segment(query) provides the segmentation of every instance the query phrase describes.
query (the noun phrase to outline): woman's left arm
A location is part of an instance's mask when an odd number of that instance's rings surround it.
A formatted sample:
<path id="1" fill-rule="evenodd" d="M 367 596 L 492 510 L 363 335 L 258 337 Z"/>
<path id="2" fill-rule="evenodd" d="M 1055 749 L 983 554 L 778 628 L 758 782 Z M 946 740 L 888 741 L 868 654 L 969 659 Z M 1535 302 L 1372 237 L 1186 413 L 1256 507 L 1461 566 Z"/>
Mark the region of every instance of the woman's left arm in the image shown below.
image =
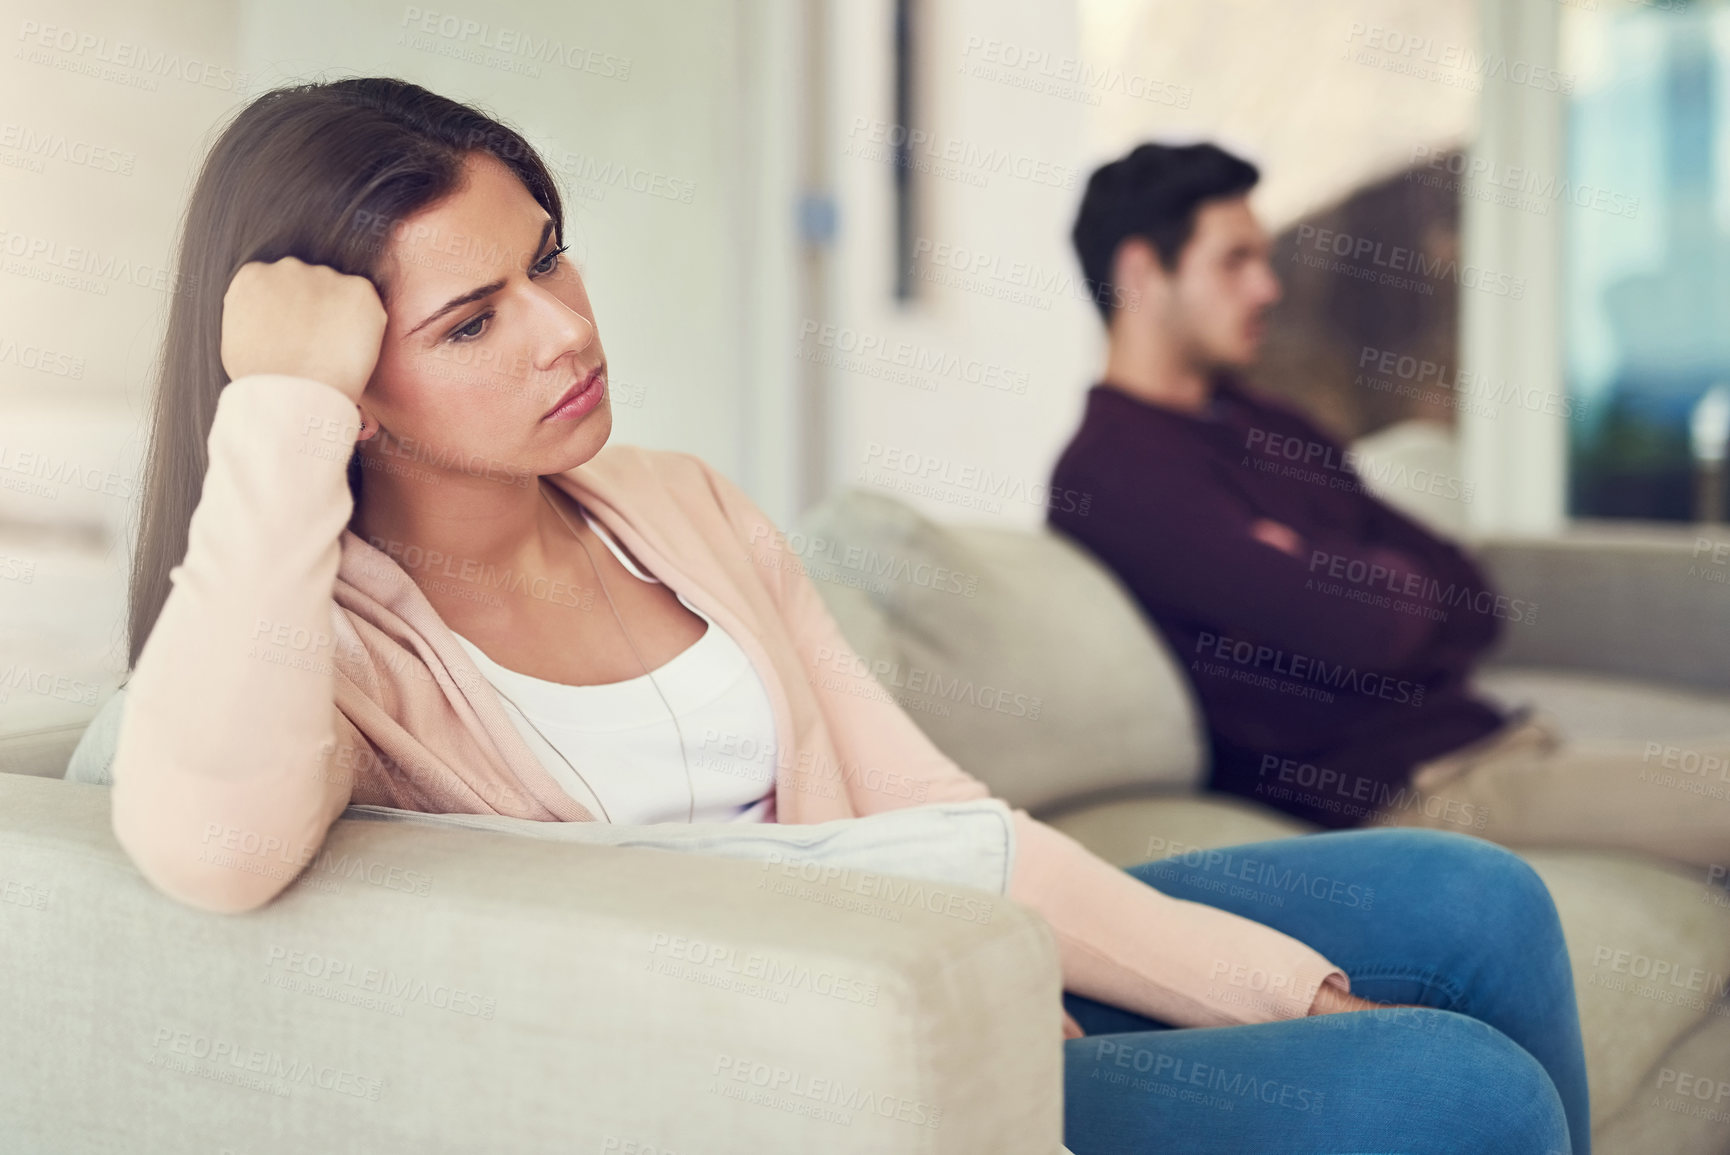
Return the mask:
<path id="1" fill-rule="evenodd" d="M 1014 807 L 1017 848 L 1007 896 L 1039 912 L 1057 934 L 1065 989 L 1179 1026 L 1216 1026 L 1304 1017 L 1311 1012 L 1324 981 L 1341 993 L 1350 992 L 1346 973 L 1310 947 L 1273 928 L 1202 903 L 1173 898 L 1096 856 L 1074 839 Z M 737 485 L 705 463 L 711 486 L 763 575 L 797 647 L 841 765 L 823 770 L 840 774 L 855 810 L 862 816 L 913 805 L 990 797 L 990 789 L 943 753 L 871 675 L 867 663 L 852 649 L 800 563 L 771 521 Z M 1254 990 L 1237 978 L 1254 973 Z"/>

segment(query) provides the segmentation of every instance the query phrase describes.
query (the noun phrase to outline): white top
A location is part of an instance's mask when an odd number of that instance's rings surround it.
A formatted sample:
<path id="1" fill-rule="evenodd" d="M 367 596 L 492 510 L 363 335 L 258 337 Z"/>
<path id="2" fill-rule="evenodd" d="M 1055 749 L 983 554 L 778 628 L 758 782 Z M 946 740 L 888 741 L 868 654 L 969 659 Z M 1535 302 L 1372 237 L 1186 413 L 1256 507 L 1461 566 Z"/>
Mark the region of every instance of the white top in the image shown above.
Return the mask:
<path id="1" fill-rule="evenodd" d="M 532 677 L 499 665 L 461 634 L 456 635 L 492 685 L 499 690 L 514 724 L 553 778 L 601 820 L 620 824 L 685 823 L 694 797 L 694 822 L 775 822 L 776 734 L 767 691 L 746 654 L 728 634 L 681 595 L 675 595 L 708 625 L 695 643 L 647 675 L 600 685 L 574 686 Z M 644 581 L 660 583 L 638 568 L 585 509 L 582 516 L 630 573 Z M 668 706 L 676 711 L 691 775 L 689 788 Z M 612 613 L 600 591 L 590 612 Z"/>

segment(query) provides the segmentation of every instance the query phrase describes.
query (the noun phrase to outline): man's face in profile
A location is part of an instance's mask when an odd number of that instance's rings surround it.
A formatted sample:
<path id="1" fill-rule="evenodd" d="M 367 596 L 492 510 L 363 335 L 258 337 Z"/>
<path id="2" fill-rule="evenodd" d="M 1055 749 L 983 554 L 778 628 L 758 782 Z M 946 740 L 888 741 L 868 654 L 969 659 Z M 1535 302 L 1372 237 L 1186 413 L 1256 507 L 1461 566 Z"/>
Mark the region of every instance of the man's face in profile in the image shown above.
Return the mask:
<path id="1" fill-rule="evenodd" d="M 1265 334 L 1267 310 L 1280 298 L 1281 289 L 1271 264 L 1271 242 L 1252 213 L 1246 196 L 1204 202 L 1198 210 L 1192 236 L 1181 252 L 1176 270 L 1165 270 L 1147 249 L 1146 289 L 1139 295 L 1141 305 L 1124 314 L 1121 320 L 1162 327 L 1166 336 L 1196 368 L 1246 368 L 1254 362 Z"/>

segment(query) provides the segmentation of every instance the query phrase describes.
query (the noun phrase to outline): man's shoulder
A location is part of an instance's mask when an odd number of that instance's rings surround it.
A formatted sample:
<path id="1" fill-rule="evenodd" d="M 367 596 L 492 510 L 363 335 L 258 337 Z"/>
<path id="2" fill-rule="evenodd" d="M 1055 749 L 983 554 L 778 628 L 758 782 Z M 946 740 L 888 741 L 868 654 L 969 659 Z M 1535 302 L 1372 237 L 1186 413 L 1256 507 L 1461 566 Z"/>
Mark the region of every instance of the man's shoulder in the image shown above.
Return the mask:
<path id="1" fill-rule="evenodd" d="M 1058 455 L 1053 470 L 1054 482 L 1071 486 L 1086 483 L 1108 488 L 1132 476 L 1139 487 L 1149 478 L 1161 476 L 1188 476 L 1218 455 L 1218 446 L 1199 429 L 1183 422 L 1130 420 L 1139 410 L 1120 411 L 1119 405 L 1142 406 L 1141 402 L 1126 398 L 1122 401 L 1102 394 L 1097 402 L 1090 402 L 1086 415 Z"/>
<path id="2" fill-rule="evenodd" d="M 1225 488 L 1220 451 L 1195 434 L 1141 439 L 1108 433 L 1098 439 L 1076 438 L 1064 449 L 1052 471 L 1045 522 L 1089 544 L 1118 534 L 1131 522 L 1141 531 L 1151 528 L 1148 518 L 1205 503 Z"/>

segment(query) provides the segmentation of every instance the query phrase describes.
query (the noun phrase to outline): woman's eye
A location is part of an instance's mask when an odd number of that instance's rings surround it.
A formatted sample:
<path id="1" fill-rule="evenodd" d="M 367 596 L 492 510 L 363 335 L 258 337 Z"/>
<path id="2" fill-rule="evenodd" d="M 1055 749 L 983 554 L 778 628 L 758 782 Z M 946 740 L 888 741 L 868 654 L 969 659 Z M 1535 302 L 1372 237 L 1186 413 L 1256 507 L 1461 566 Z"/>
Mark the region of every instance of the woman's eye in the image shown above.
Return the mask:
<path id="1" fill-rule="evenodd" d="M 560 255 L 569 247 L 565 245 L 551 251 L 537 263 L 536 268 L 549 273 L 558 267 Z M 543 264 L 546 268 L 540 269 Z"/>
<path id="2" fill-rule="evenodd" d="M 476 317 L 466 324 L 452 331 L 449 335 L 450 339 L 459 343 L 465 340 L 472 340 L 479 337 L 480 332 L 476 327 L 481 325 L 492 316 L 492 312 L 488 311 Z M 462 337 L 466 333 L 470 336 Z M 470 330 L 474 330 L 471 334 Z"/>

